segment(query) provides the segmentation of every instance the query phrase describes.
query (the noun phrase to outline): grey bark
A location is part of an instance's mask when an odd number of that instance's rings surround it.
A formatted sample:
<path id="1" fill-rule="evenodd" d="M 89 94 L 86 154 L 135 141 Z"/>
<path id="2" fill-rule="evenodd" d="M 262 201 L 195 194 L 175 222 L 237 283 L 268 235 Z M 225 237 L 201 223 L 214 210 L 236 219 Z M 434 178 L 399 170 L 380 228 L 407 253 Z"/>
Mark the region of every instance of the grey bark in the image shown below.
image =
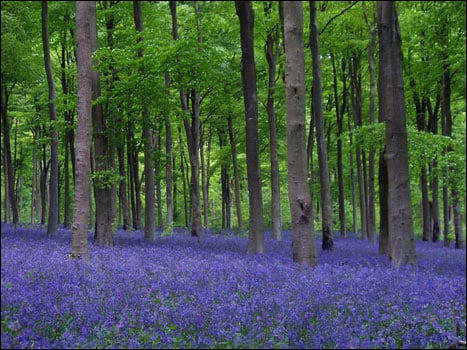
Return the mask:
<path id="1" fill-rule="evenodd" d="M 76 170 L 75 193 L 72 230 L 72 247 L 70 257 L 75 258 L 88 258 L 88 218 L 90 206 L 90 170 L 91 166 L 90 151 L 91 146 L 92 84 L 91 41 L 90 20 L 91 22 L 91 7 L 92 5 L 90 1 L 76 1 L 77 53 L 78 83 L 78 106 L 77 104 L 78 118 L 76 140 Z"/>
<path id="2" fill-rule="evenodd" d="M 396 267 L 404 265 L 417 265 L 417 257 L 415 247 L 415 240 L 413 228 L 409 172 L 404 89 L 402 73 L 402 62 L 401 39 L 395 3 L 390 1 L 378 2 L 378 27 L 380 52 L 379 59 L 379 77 L 378 81 L 379 103 L 379 113 L 384 116 L 386 124 L 386 139 L 385 160 L 387 165 L 388 183 L 388 229 L 390 244 L 390 251 L 391 263 Z"/>
<path id="3" fill-rule="evenodd" d="M 316 129 L 319 166 L 321 209 L 322 233 L 322 250 L 333 250 L 334 242 L 333 243 L 332 213 L 331 196 L 329 170 L 326 144 L 324 132 L 324 122 L 322 102 L 321 58 L 320 60 L 319 36 L 318 25 L 316 13 L 316 1 L 310 1 L 310 46 L 312 54 L 313 68 L 313 117 L 315 121 Z"/>
<path id="4" fill-rule="evenodd" d="M 56 94 L 52 71 L 52 66 L 50 54 L 49 34 L 48 25 L 48 5 L 47 1 L 41 1 L 42 27 L 42 38 L 44 57 L 45 69 L 47 77 L 48 87 L 48 107 L 51 124 L 50 137 L 51 138 L 50 159 L 51 159 L 49 185 L 49 203 L 48 220 L 47 235 L 56 234 L 59 215 L 58 172 L 59 172 L 58 155 L 58 133 L 56 124 L 57 118 L 55 103 Z"/>
<path id="5" fill-rule="evenodd" d="M 144 165 L 145 187 L 145 214 L 144 237 L 145 240 L 155 240 L 155 189 L 154 172 L 153 149 L 152 131 L 150 119 L 150 108 L 145 105 L 142 115 L 142 120 L 143 130 L 142 135 L 144 146 Z M 134 19 L 136 30 L 139 33 L 143 32 L 144 28 L 141 1 L 133 1 Z M 138 49 L 138 57 L 143 57 L 144 53 L 142 49 Z M 138 42 L 143 40 L 142 36 L 138 36 Z"/>
<path id="6" fill-rule="evenodd" d="M 286 107 L 287 129 L 288 169 L 288 192 L 293 231 L 293 261 L 305 265 L 315 266 L 317 262 L 316 240 L 314 235 L 312 206 L 311 197 L 307 181 L 306 121 L 305 76 L 303 30 L 303 12 L 302 3 L 298 1 L 284 1 L 283 5 L 284 13 L 285 54 L 286 58 Z"/>
<path id="7" fill-rule="evenodd" d="M 240 34 L 242 54 L 242 69 L 241 69 L 245 110 L 246 136 L 247 171 L 249 198 L 249 228 L 248 253 L 264 253 L 264 225 L 262 195 L 261 180 L 259 161 L 258 138 L 258 111 L 257 98 L 256 75 L 256 69 L 254 57 L 254 13 L 250 1 L 235 1 L 236 10 L 240 23 Z"/>
<path id="8" fill-rule="evenodd" d="M 280 191 L 279 172 L 277 143 L 276 116 L 274 102 L 274 98 L 276 82 L 276 64 L 277 60 L 280 55 L 279 31 L 279 27 L 277 24 L 268 30 L 265 48 L 266 56 L 268 63 L 268 93 L 266 110 L 268 114 L 270 137 L 269 143 L 270 145 L 271 183 L 272 236 L 275 240 L 280 240 L 282 227 L 281 216 L 281 206 Z M 270 17 L 272 2 L 264 2 L 266 16 Z"/>

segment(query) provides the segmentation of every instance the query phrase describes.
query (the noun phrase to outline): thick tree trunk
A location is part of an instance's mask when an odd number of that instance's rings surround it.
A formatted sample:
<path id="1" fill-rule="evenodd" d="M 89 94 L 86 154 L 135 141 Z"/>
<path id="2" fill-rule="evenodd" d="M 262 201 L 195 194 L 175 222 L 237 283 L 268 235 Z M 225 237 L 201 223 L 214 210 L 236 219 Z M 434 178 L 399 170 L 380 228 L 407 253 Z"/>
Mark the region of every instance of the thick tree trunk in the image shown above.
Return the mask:
<path id="1" fill-rule="evenodd" d="M 90 27 L 92 2 L 88 1 L 76 1 L 76 10 L 77 46 L 78 88 L 78 117 L 76 147 L 76 170 L 75 193 L 72 230 L 72 246 L 70 258 L 88 258 L 88 221 L 90 197 L 90 166 L 92 99 L 92 75 L 91 52 L 91 34 Z"/>
<path id="2" fill-rule="evenodd" d="M 288 189 L 293 231 L 293 261 L 305 265 L 315 266 L 317 262 L 316 240 L 314 235 L 313 220 L 313 207 L 307 181 L 306 123 L 305 84 L 304 46 L 303 39 L 303 12 L 302 3 L 297 1 L 284 1 L 284 19 L 286 67 L 286 107 L 287 129 L 288 171 Z"/>
<path id="3" fill-rule="evenodd" d="M 379 96 L 379 114 L 385 116 L 386 128 L 386 141 L 385 160 L 387 165 L 388 183 L 388 224 L 390 244 L 390 255 L 392 264 L 397 267 L 404 265 L 417 265 L 417 257 L 415 249 L 415 239 L 413 229 L 408 156 L 404 90 L 403 85 L 401 39 L 395 3 L 390 1 L 378 2 L 378 24 L 380 56 L 378 88 Z"/>
<path id="4" fill-rule="evenodd" d="M 378 176 L 379 180 L 379 188 L 380 210 L 380 225 L 379 248 L 379 254 L 381 255 L 390 256 L 390 246 L 388 214 L 388 173 L 384 153 L 384 151 L 379 153 L 379 172 Z M 382 116 L 380 113 L 380 123 L 382 120 Z"/>
<path id="5" fill-rule="evenodd" d="M 312 54 L 313 68 L 313 117 L 315 121 L 316 129 L 318 154 L 319 166 L 321 202 L 322 236 L 322 250 L 333 250 L 332 213 L 330 181 L 326 143 L 324 135 L 324 121 L 322 103 L 321 64 L 319 42 L 319 34 L 316 13 L 316 1 L 310 1 L 310 45 Z"/>
<path id="6" fill-rule="evenodd" d="M 57 233 L 57 228 L 59 213 L 58 182 L 58 174 L 59 170 L 58 157 L 58 132 L 55 123 L 57 120 L 57 115 L 55 105 L 56 92 L 52 72 L 52 65 L 50 55 L 50 50 L 48 28 L 48 6 L 47 1 L 42 1 L 42 39 L 44 56 L 45 68 L 47 78 L 49 94 L 48 95 L 48 105 L 51 124 L 50 136 L 51 140 L 50 156 L 51 160 L 50 173 L 49 196 L 49 203 L 48 220 L 47 235 L 51 235 Z"/>
<path id="7" fill-rule="evenodd" d="M 254 13 L 250 1 L 235 1 L 236 10 L 240 23 L 240 31 L 242 54 L 242 69 L 241 69 L 245 110 L 246 134 L 247 172 L 249 197 L 249 239 L 247 253 L 264 253 L 264 225 L 262 195 L 261 180 L 259 161 L 258 136 L 258 111 L 257 98 L 256 75 L 256 69 L 254 57 Z"/>

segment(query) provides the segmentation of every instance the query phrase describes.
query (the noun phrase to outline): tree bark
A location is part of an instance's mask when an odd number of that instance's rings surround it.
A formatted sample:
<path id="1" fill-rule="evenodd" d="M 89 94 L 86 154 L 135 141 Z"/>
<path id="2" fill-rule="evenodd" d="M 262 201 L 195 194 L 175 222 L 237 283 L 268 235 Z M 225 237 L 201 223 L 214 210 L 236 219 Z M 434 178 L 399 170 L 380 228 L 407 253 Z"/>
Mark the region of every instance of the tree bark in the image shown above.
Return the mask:
<path id="1" fill-rule="evenodd" d="M 145 187 L 145 214 L 144 239 L 151 241 L 155 240 L 155 193 L 154 170 L 154 163 L 152 159 L 153 149 L 152 129 L 150 119 L 150 108 L 145 105 L 142 115 L 143 134 L 142 135 L 144 146 L 144 165 Z M 139 33 L 143 32 L 144 27 L 143 20 L 141 1 L 133 1 L 134 19 L 136 31 Z M 143 49 L 138 49 L 138 57 L 143 57 L 144 54 Z M 141 33 L 137 40 L 140 42 L 143 40 Z"/>
<path id="2" fill-rule="evenodd" d="M 341 137 L 343 130 L 343 113 L 341 113 L 341 107 L 339 104 L 339 100 L 337 80 L 337 72 L 335 62 L 335 58 L 334 54 L 331 54 L 331 58 L 333 73 L 333 89 L 337 123 L 337 168 L 338 190 L 339 191 L 338 198 L 339 209 L 340 237 L 346 237 L 346 229 L 345 206 L 344 180 L 343 176 L 342 155 L 342 142 Z M 346 82 L 343 78 L 343 89 L 342 104 L 345 105 L 346 97 Z"/>
<path id="3" fill-rule="evenodd" d="M 104 113 L 102 104 L 95 102 L 101 95 L 100 73 L 93 69 L 92 74 L 92 85 L 93 99 L 92 116 L 94 148 L 93 148 L 95 176 L 93 180 L 94 190 L 94 198 L 96 207 L 95 214 L 95 221 L 94 244 L 104 247 L 108 247 L 113 246 L 113 225 L 115 217 L 115 210 L 116 194 L 115 183 L 110 174 L 114 174 L 114 167 L 112 163 L 112 155 L 113 149 L 110 145 L 108 134 L 108 121 L 107 117 Z M 91 51 L 95 53 L 98 49 L 98 40 L 96 3 L 92 1 L 91 10 Z M 97 61 L 93 59 L 93 68 L 97 65 Z"/>
<path id="4" fill-rule="evenodd" d="M 16 195 L 14 192 L 14 176 L 11 156 L 10 133 L 10 129 L 7 112 L 8 110 L 8 103 L 10 92 L 6 86 L 1 89 L 1 106 L 2 122 L 3 138 L 5 169 L 5 194 L 8 199 L 5 200 L 9 205 L 7 208 L 5 215 L 5 222 L 9 223 L 10 217 L 10 211 L 12 214 L 14 224 L 19 224 L 19 219 L 18 208 L 16 199 Z"/>
<path id="5" fill-rule="evenodd" d="M 277 143 L 276 116 L 274 102 L 274 98 L 276 82 L 276 62 L 280 54 L 279 33 L 279 29 L 278 25 L 274 25 L 268 32 L 265 47 L 266 56 L 268 63 L 268 85 L 267 110 L 269 123 L 270 141 L 269 140 L 270 148 L 271 180 L 271 196 L 272 230 L 272 235 L 273 239 L 280 240 L 282 227 L 281 216 L 281 208 L 279 174 Z M 270 17 L 272 2 L 264 2 L 266 16 Z"/>
<path id="6" fill-rule="evenodd" d="M 58 133 L 56 124 L 57 118 L 55 103 L 56 94 L 52 71 L 52 65 L 50 55 L 50 51 L 48 25 L 48 6 L 47 1 L 41 1 L 42 15 L 42 39 L 44 56 L 45 68 L 47 78 L 49 94 L 48 95 L 48 106 L 51 125 L 50 135 L 51 139 L 50 159 L 51 157 L 49 192 L 49 203 L 48 220 L 47 235 L 52 235 L 57 232 L 57 228 L 59 213 L 58 182 L 58 174 L 59 170 L 58 157 Z"/>
<path id="7" fill-rule="evenodd" d="M 363 1 L 365 19 L 369 29 L 370 34 L 369 57 L 370 89 L 369 112 L 370 124 L 374 124 L 375 120 L 375 93 L 376 89 L 375 70 L 375 54 L 377 30 L 375 13 L 373 12 L 371 24 L 366 11 L 366 5 Z M 375 176 L 375 151 L 372 147 L 369 154 L 368 173 L 368 207 L 367 209 L 368 235 L 370 242 L 374 243 L 376 240 L 376 216 L 375 182 L 374 184 Z"/>
<path id="8" fill-rule="evenodd" d="M 173 186 L 172 179 L 172 136 L 170 116 L 169 112 L 165 112 L 165 134 L 166 166 L 166 226 L 170 229 L 173 225 L 173 194 L 172 190 Z M 166 94 L 169 99 L 170 96 L 170 76 L 167 71 L 165 74 L 165 82 Z M 169 2 L 171 5 L 172 1 Z"/>
<path id="9" fill-rule="evenodd" d="M 283 1 L 284 15 L 285 53 L 286 59 L 286 107 L 287 129 L 288 169 L 288 191 L 293 231 L 293 261 L 305 265 L 315 266 L 317 262 L 316 242 L 314 234 L 311 195 L 308 187 L 307 178 L 306 126 L 305 76 L 303 30 L 303 12 L 302 3 L 298 1 Z"/>
<path id="10" fill-rule="evenodd" d="M 316 129 L 319 167 L 319 171 L 321 187 L 320 191 L 321 203 L 322 235 L 322 250 L 333 250 L 332 213 L 330 183 L 327 150 L 324 132 L 324 121 L 322 103 L 321 64 L 319 42 L 319 34 L 316 13 L 316 1 L 310 1 L 310 46 L 312 54 L 313 68 L 313 117 L 315 121 Z"/>
<path id="11" fill-rule="evenodd" d="M 227 119 L 228 121 L 228 127 L 230 143 L 234 175 L 235 195 L 236 212 L 237 216 L 237 221 L 238 231 L 241 232 L 243 231 L 243 222 L 241 206 L 241 200 L 240 181 L 238 167 L 237 154 L 235 136 L 233 129 L 232 115 L 230 114 Z"/>
<path id="12" fill-rule="evenodd" d="M 254 13 L 250 1 L 235 1 L 236 10 L 240 23 L 240 31 L 242 55 L 242 79 L 245 111 L 246 133 L 247 175 L 248 180 L 249 202 L 249 228 L 248 253 L 264 253 L 264 225 L 262 195 L 261 180 L 259 161 L 258 136 L 258 111 L 257 98 L 256 75 L 256 69 L 254 57 Z"/>
<path id="13" fill-rule="evenodd" d="M 88 1 L 76 1 L 77 53 L 78 83 L 78 119 L 76 141 L 76 170 L 75 193 L 72 230 L 72 246 L 70 258 L 88 258 L 88 221 L 90 197 L 90 162 L 92 99 L 92 74 L 91 51 L 91 34 L 90 27 L 92 2 Z"/>
<path id="14" fill-rule="evenodd" d="M 415 249 L 415 240 L 413 228 L 409 172 L 404 90 L 403 86 L 402 67 L 401 39 L 395 3 L 390 1 L 378 2 L 378 28 L 380 53 L 378 89 L 379 95 L 379 114 L 385 116 L 386 128 L 386 141 L 385 160 L 387 165 L 388 183 L 388 227 L 389 231 L 391 263 L 396 267 L 404 265 L 417 265 L 417 257 Z"/>
<path id="15" fill-rule="evenodd" d="M 362 95 L 361 88 L 362 90 L 361 81 L 361 53 L 352 52 L 352 54 L 349 66 L 349 71 L 351 86 L 351 94 L 352 113 L 354 121 L 354 128 L 359 129 L 362 125 Z M 358 181 L 361 227 L 361 239 L 368 239 L 367 224 L 367 203 L 365 191 L 366 187 L 365 174 L 365 153 L 361 148 L 358 142 L 355 150 L 357 177 Z"/>

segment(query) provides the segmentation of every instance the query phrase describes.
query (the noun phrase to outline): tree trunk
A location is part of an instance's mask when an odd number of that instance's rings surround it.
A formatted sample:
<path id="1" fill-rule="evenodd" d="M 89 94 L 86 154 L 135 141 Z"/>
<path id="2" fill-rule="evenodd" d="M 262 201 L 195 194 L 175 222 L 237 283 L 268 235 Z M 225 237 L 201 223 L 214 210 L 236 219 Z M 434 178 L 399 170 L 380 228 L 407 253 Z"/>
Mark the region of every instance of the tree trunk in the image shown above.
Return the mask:
<path id="1" fill-rule="evenodd" d="M 48 6 L 47 1 L 42 1 L 42 38 L 44 57 L 46 76 L 47 74 L 48 90 L 48 105 L 51 124 L 50 136 L 51 138 L 51 155 L 50 179 L 49 190 L 49 203 L 48 220 L 47 235 L 54 235 L 57 231 L 58 217 L 59 213 L 58 190 L 58 174 L 59 170 L 58 157 L 58 132 L 55 123 L 57 120 L 57 115 L 55 107 L 55 101 L 56 95 L 55 86 L 52 73 L 52 65 L 50 56 L 50 52 L 48 28 Z"/>
<path id="2" fill-rule="evenodd" d="M 155 163 L 155 180 L 156 196 L 157 218 L 157 227 L 163 227 L 162 203 L 161 179 L 161 157 L 162 153 L 161 148 L 161 138 L 160 134 L 161 126 L 159 122 L 156 125 L 154 140 L 154 150 L 157 156 Z"/>
<path id="3" fill-rule="evenodd" d="M 201 178 L 203 198 L 203 207 L 204 227 L 207 231 L 209 228 L 209 177 L 207 169 L 209 169 L 210 165 L 210 160 L 209 156 L 210 148 L 211 136 L 211 132 L 209 131 L 207 143 L 208 145 L 208 156 L 206 160 L 205 155 L 203 143 L 206 141 L 205 128 L 201 128 L 200 143 L 201 143 L 200 150 L 201 172 Z"/>
<path id="4" fill-rule="evenodd" d="M 88 221 L 90 197 L 90 162 L 92 99 L 92 74 L 91 51 L 91 9 L 93 1 L 76 1 L 76 10 L 77 46 L 78 90 L 78 119 L 76 141 L 76 171 L 75 194 L 72 230 L 72 246 L 70 258 L 88 258 Z"/>
<path id="5" fill-rule="evenodd" d="M 376 17 L 373 11 L 372 22 L 371 24 L 366 12 L 365 2 L 363 2 L 365 19 L 369 29 L 370 34 L 369 57 L 370 89 L 369 112 L 370 124 L 374 124 L 375 120 L 375 90 L 376 85 L 375 80 L 375 57 L 374 59 L 376 44 L 376 36 L 377 34 Z M 368 206 L 367 211 L 368 215 L 367 219 L 368 225 L 368 236 L 371 243 L 376 242 L 376 232 L 375 185 L 374 181 L 375 179 L 375 151 L 372 147 L 369 154 L 368 173 Z"/>
<path id="6" fill-rule="evenodd" d="M 165 134 L 166 166 L 166 226 L 171 229 L 173 225 L 173 194 L 172 190 L 173 186 L 172 171 L 172 136 L 170 116 L 169 112 L 165 112 Z M 169 99 L 170 97 L 170 77 L 168 71 L 165 74 L 165 82 L 166 94 Z M 174 3 L 171 0 L 169 3 L 170 4 Z"/>
<path id="7" fill-rule="evenodd" d="M 152 131 L 150 119 L 150 108 L 145 105 L 142 115 L 142 122 L 143 128 L 142 137 L 144 145 L 144 165 L 145 187 L 145 214 L 144 239 L 152 241 L 155 240 L 155 194 L 154 171 L 154 166 L 152 158 L 153 150 L 153 146 Z M 136 31 L 139 33 L 143 32 L 144 27 L 143 20 L 141 1 L 133 1 L 134 19 Z M 137 53 L 138 57 L 144 57 L 143 49 L 138 49 Z M 137 40 L 138 43 L 143 40 L 142 36 L 140 35 Z"/>
<path id="8" fill-rule="evenodd" d="M 93 150 L 94 160 L 94 175 L 96 175 L 93 180 L 94 189 L 95 211 L 95 221 L 94 244 L 104 247 L 108 247 L 113 246 L 113 225 L 115 217 L 115 183 L 111 176 L 114 172 L 111 161 L 113 148 L 109 145 L 108 130 L 108 121 L 107 117 L 104 113 L 101 103 L 93 102 L 92 113 L 93 134 L 94 146 Z M 93 1 L 91 8 L 91 51 L 96 52 L 98 48 L 96 3 Z M 94 68 L 92 74 L 92 83 L 93 101 L 97 100 L 101 97 L 100 75 Z M 93 67 L 97 66 L 97 61 L 93 59 Z"/>
<path id="9" fill-rule="evenodd" d="M 284 1 L 284 20 L 286 68 L 286 107 L 287 129 L 288 171 L 288 189 L 293 231 L 293 261 L 300 264 L 313 266 L 317 265 L 317 255 L 313 224 L 313 207 L 307 181 L 306 123 L 305 84 L 304 48 L 303 37 L 303 14 L 302 3 L 298 1 Z"/>
<path id="10" fill-rule="evenodd" d="M 362 125 L 362 110 L 361 77 L 361 53 L 352 52 L 351 61 L 349 65 L 349 71 L 351 86 L 351 91 L 352 113 L 354 121 L 354 128 L 359 129 Z M 367 224 L 367 210 L 365 190 L 366 189 L 365 182 L 365 154 L 358 143 L 355 150 L 356 160 L 356 165 L 359 193 L 360 214 L 361 222 L 361 239 L 368 239 Z"/>
<path id="11" fill-rule="evenodd" d="M 190 162 L 191 174 L 190 188 L 191 210 L 191 235 L 197 238 L 200 243 L 202 236 L 201 213 L 200 206 L 199 149 L 200 115 L 200 97 L 198 89 L 192 89 L 189 98 L 183 88 L 180 92 L 181 107 L 184 113 L 184 125 L 187 138 Z M 176 2 L 170 2 L 172 21 L 173 39 L 178 40 L 178 30 L 176 6 Z M 196 0 L 194 6 L 197 19 L 198 41 L 202 43 L 202 38 L 200 30 L 200 25 L 198 17 L 198 6 Z M 192 104 L 191 125 L 188 119 L 189 112 L 188 101 L 190 96 Z"/>
<path id="12" fill-rule="evenodd" d="M 343 176 L 342 159 L 342 142 L 341 137 L 343 130 L 343 113 L 341 113 L 341 107 L 339 104 L 339 100 L 337 80 L 337 72 L 335 64 L 335 58 L 334 54 L 331 54 L 331 58 L 333 73 L 333 85 L 335 108 L 336 112 L 337 126 L 337 172 L 339 195 L 338 202 L 339 206 L 340 237 L 346 237 L 346 228 L 345 207 L 344 180 Z M 346 98 L 346 82 L 343 78 L 343 94 L 342 103 L 344 107 Z M 343 109 L 345 112 L 345 107 Z"/>
<path id="13" fill-rule="evenodd" d="M 328 163 L 327 150 L 324 134 L 324 121 L 322 103 L 321 64 L 319 42 L 319 35 L 316 11 L 316 1 L 310 1 L 310 46 L 312 54 L 313 68 L 313 117 L 315 121 L 316 129 L 318 154 L 321 189 L 320 188 L 321 198 L 322 239 L 322 250 L 333 250 L 332 214 L 330 180 Z"/>
<path id="14" fill-rule="evenodd" d="M 274 103 L 274 98 L 276 82 L 276 61 L 280 54 L 279 35 L 279 29 L 278 25 L 274 25 L 268 32 L 265 46 L 266 56 L 268 63 L 268 86 L 267 109 L 269 123 L 270 141 L 271 186 L 272 239 L 280 240 L 282 227 L 281 218 L 281 208 L 279 174 L 277 143 L 276 118 Z M 272 2 L 265 2 L 265 14 L 270 19 L 270 14 Z"/>
<path id="15" fill-rule="evenodd" d="M 384 255 L 390 257 L 390 240 L 389 233 L 388 210 L 388 172 L 384 155 L 385 151 L 379 153 L 379 172 L 378 176 L 380 205 L 380 225 L 379 248 L 379 254 Z M 379 121 L 382 122 L 384 117 L 380 114 Z"/>
<path id="16" fill-rule="evenodd" d="M 230 114 L 227 119 L 228 119 L 228 126 L 230 143 L 231 149 L 233 168 L 234 173 L 235 195 L 236 210 L 237 216 L 237 221 L 238 231 L 241 232 L 243 231 L 243 222 L 241 206 L 241 198 L 240 183 L 238 167 L 236 146 L 235 135 L 233 129 L 232 115 Z"/>
<path id="17" fill-rule="evenodd" d="M 131 219 L 130 218 L 130 209 L 128 203 L 126 174 L 125 170 L 124 153 L 124 149 L 121 145 L 117 147 L 117 152 L 119 171 L 120 178 L 119 185 L 119 201 L 121 206 L 123 219 L 123 229 L 128 230 L 130 226 Z"/>
<path id="18" fill-rule="evenodd" d="M 254 14 L 251 1 L 235 1 L 236 10 L 240 23 L 240 31 L 242 55 L 242 69 L 241 69 L 245 110 L 246 136 L 247 171 L 249 198 L 249 230 L 248 253 L 264 253 L 264 226 L 262 194 L 258 142 L 258 111 L 257 98 L 256 75 L 256 69 L 254 57 Z"/>
<path id="19" fill-rule="evenodd" d="M 16 195 L 14 192 L 14 179 L 12 161 L 11 157 L 10 134 L 10 128 L 7 114 L 9 97 L 11 90 L 9 92 L 7 87 L 2 87 L 1 92 L 2 92 L 1 99 L 1 106 L 2 122 L 4 154 L 5 162 L 4 166 L 5 170 L 5 193 L 6 197 L 5 200 L 9 205 L 5 215 L 5 222 L 9 222 L 10 218 L 10 209 L 13 216 L 13 223 L 18 225 L 19 221 L 18 207 L 16 199 Z"/>
<path id="20" fill-rule="evenodd" d="M 439 200 L 438 180 L 437 171 L 437 162 L 435 158 L 430 166 L 429 170 L 431 177 L 430 187 L 432 194 L 432 203 L 430 203 L 430 214 L 432 226 L 431 230 L 432 234 L 432 242 L 438 242 L 440 235 L 440 223 Z M 438 115 L 441 99 L 439 91 L 436 96 L 436 100 L 434 108 L 432 108 L 431 104 L 429 99 L 428 101 L 429 121 L 428 126 L 428 130 L 434 134 L 437 134 L 438 130 Z"/>
<path id="21" fill-rule="evenodd" d="M 417 257 L 415 249 L 415 239 L 413 229 L 410 186 L 405 108 L 402 67 L 401 39 L 395 4 L 396 3 L 389 1 L 378 2 L 378 24 L 380 55 L 378 88 L 379 96 L 379 114 L 385 116 L 386 128 L 386 141 L 385 160 L 387 165 L 388 183 L 388 224 L 390 244 L 390 255 L 392 264 L 397 267 L 404 265 L 417 265 Z"/>

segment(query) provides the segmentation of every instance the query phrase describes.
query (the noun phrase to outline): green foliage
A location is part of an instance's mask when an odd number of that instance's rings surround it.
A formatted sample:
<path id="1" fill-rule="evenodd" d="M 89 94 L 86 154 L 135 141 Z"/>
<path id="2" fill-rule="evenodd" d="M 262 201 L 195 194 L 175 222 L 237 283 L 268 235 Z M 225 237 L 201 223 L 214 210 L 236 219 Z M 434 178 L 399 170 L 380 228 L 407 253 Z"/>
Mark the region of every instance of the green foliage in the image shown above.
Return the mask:
<path id="1" fill-rule="evenodd" d="M 104 189 L 109 189 L 114 185 L 118 183 L 122 178 L 115 170 L 111 169 L 110 170 L 106 170 L 96 171 L 91 174 L 91 179 L 93 180 L 94 184 L 97 188 Z"/>

